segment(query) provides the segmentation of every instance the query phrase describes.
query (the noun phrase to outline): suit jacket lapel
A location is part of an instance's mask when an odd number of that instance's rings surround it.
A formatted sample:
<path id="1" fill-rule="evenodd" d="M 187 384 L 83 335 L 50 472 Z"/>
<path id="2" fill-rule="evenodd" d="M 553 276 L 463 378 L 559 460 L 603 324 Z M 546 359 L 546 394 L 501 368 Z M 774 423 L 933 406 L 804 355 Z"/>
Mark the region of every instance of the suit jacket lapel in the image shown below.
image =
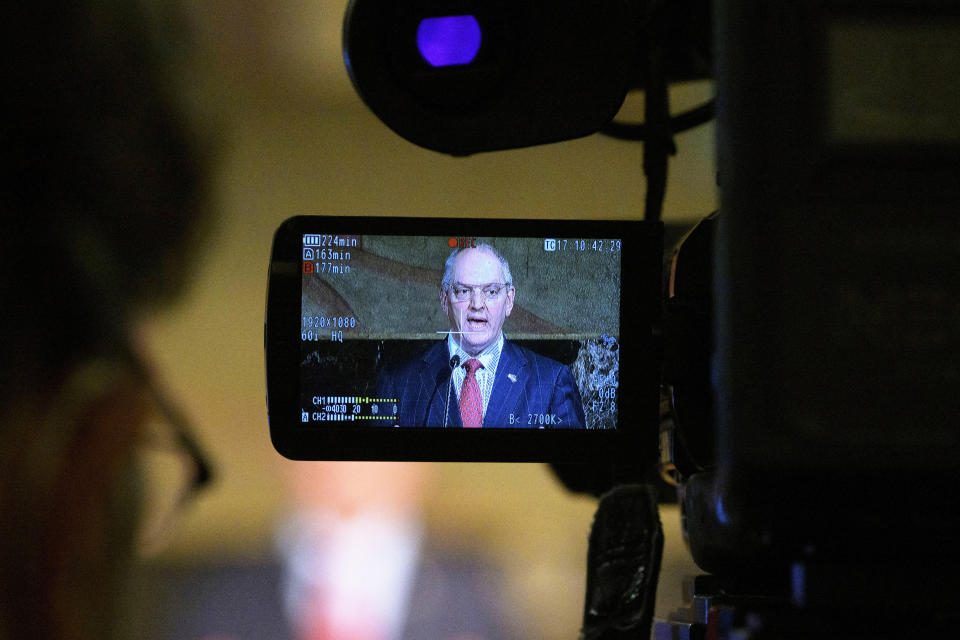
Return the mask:
<path id="1" fill-rule="evenodd" d="M 520 349 L 505 339 L 497 369 L 487 413 L 484 420 L 484 426 L 497 427 L 505 427 L 510 426 L 510 414 L 514 413 L 527 384 L 526 378 L 529 374 L 527 364 L 527 360 Z M 525 426 L 527 417 L 514 414 L 514 420 L 523 420 L 519 426 Z"/>
<path id="2" fill-rule="evenodd" d="M 449 360 L 446 341 L 442 339 L 424 353 L 423 359 L 424 365 L 421 370 L 420 383 L 424 392 L 421 397 L 425 397 L 425 403 L 423 407 L 418 407 L 418 415 L 424 416 L 424 425 L 442 427 L 444 423 L 444 413 L 448 408 L 445 397 L 450 386 L 449 382 L 450 378 Z M 450 388 L 449 411 L 447 417 L 447 426 L 461 427 L 461 420 L 455 392 Z"/>

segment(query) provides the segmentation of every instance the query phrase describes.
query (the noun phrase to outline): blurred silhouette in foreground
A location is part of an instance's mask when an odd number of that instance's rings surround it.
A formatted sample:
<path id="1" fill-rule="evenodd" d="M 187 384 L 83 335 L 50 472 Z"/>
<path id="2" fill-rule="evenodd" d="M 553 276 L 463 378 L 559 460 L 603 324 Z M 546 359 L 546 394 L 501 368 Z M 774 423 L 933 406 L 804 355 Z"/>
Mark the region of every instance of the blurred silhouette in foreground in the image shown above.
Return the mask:
<path id="1" fill-rule="evenodd" d="M 505 601 L 497 573 L 476 558 L 443 550 L 430 540 L 420 518 L 424 493 L 436 476 L 436 465 L 407 463 L 288 462 L 287 475 L 294 507 L 279 536 L 279 548 L 284 567 L 284 605 L 297 640 L 492 640 L 516 637 L 510 621 L 503 613 Z"/>
<path id="2" fill-rule="evenodd" d="M 283 459 L 278 464 L 290 490 L 290 507 L 278 526 L 276 555 L 156 567 L 153 595 L 156 612 L 149 637 L 166 640 L 458 640 L 508 640 L 527 636 L 519 631 L 501 573 L 480 555 L 466 550 L 452 541 L 440 539 L 423 524 L 423 503 L 436 476 L 437 466 L 423 463 L 296 462 Z"/>
<path id="3" fill-rule="evenodd" d="M 203 159 L 173 97 L 168 75 L 175 62 L 170 26 L 154 3 L 95 1 L 6 3 L 0 11 L 4 167 L 0 221 L 0 301 L 3 317 L 0 352 L 0 637 L 81 640 L 119 637 L 124 630 L 122 596 L 128 570 L 141 545 L 155 543 L 189 493 L 210 476 L 177 411 L 159 394 L 135 348 L 135 326 L 140 312 L 170 300 L 183 285 L 204 205 Z"/>

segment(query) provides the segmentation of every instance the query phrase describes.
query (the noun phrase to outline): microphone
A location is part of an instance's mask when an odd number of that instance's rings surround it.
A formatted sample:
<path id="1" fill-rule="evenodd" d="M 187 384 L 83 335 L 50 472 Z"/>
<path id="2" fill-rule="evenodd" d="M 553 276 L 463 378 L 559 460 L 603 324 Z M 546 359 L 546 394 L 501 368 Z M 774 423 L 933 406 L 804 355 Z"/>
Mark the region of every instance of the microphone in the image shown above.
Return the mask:
<path id="1" fill-rule="evenodd" d="M 448 388 L 446 396 L 443 428 L 447 428 L 449 401 L 452 389 L 452 373 L 460 363 L 460 357 L 457 355 L 453 355 L 449 361 L 450 373 L 448 384 Z"/>

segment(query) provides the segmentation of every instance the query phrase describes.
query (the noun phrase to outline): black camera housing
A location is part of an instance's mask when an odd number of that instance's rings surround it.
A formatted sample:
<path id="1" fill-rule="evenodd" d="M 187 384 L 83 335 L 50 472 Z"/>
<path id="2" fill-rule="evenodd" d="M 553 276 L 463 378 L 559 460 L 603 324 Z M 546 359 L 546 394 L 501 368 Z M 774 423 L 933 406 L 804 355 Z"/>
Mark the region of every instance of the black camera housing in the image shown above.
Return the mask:
<path id="1" fill-rule="evenodd" d="M 808 3 L 723 0 L 718 3 L 718 143 L 721 195 L 714 267 L 714 399 L 717 441 L 715 469 L 687 483 L 686 498 L 691 549 L 700 567 L 722 575 L 781 568 L 793 562 L 846 563 L 863 566 L 901 558 L 905 543 L 925 540 L 909 552 L 917 565 L 955 556 L 958 467 L 960 444 L 956 418 L 960 413 L 960 322 L 960 245 L 955 214 L 960 197 L 960 104 L 956 99 L 955 55 L 960 42 L 960 11 L 955 4 L 932 1 L 845 1 Z"/>
<path id="2" fill-rule="evenodd" d="M 630 221 L 504 220 L 303 216 L 285 221 L 275 234 L 271 257 L 265 331 L 268 407 L 271 438 L 277 451 L 291 459 L 449 461 L 623 462 L 652 464 L 656 460 L 661 358 L 657 324 L 660 315 L 663 229 L 662 224 Z M 426 318 L 439 307 L 439 286 L 444 262 L 455 242 L 522 243 L 540 247 L 512 266 L 515 278 L 533 282 L 538 260 L 563 261 L 555 279 L 540 284 L 553 292 L 517 284 L 518 296 L 548 298 L 550 293 L 575 296 L 590 289 L 565 291 L 565 275 L 579 269 L 578 282 L 589 284 L 596 276 L 575 253 L 563 258 L 559 245 L 579 246 L 586 255 L 594 251 L 592 239 L 607 239 L 600 252 L 610 252 L 610 240 L 617 240 L 616 254 L 606 253 L 603 259 L 616 266 L 619 290 L 605 292 L 604 298 L 616 302 L 610 325 L 546 333 L 544 342 L 573 342 L 609 331 L 616 341 L 618 401 L 609 426 L 593 428 L 509 428 L 505 423 L 479 429 L 441 428 L 439 424 L 394 426 L 371 416 L 358 421 L 343 420 L 337 411 L 308 406 L 318 397 L 359 397 L 357 413 L 388 415 L 391 405 L 376 396 L 375 380 L 390 356 L 407 342 L 436 343 L 437 327 Z M 330 277 L 305 273 L 304 236 L 316 234 L 349 239 L 349 258 L 334 240 L 336 256 Z M 390 299 L 394 308 L 406 305 L 423 319 L 410 326 L 395 323 L 365 301 L 356 283 L 367 276 L 366 284 Z M 322 286 L 330 311 L 316 322 L 304 301 Z M 347 328 L 332 327 L 340 341 L 331 340 L 331 317 L 336 325 L 349 313 Z M 448 372 L 431 393 L 449 393 Z M 586 405 L 594 395 L 589 381 L 579 391 Z M 305 334 L 307 324 L 321 327 L 323 338 Z M 551 311 L 553 319 L 565 315 L 565 308 Z M 524 338 L 505 329 L 507 339 Z M 410 288 L 424 292 L 408 298 Z M 555 242 L 556 250 L 547 248 L 547 241 Z M 430 252 L 430 260 L 415 253 Z"/>
<path id="3" fill-rule="evenodd" d="M 593 134 L 612 119 L 623 102 L 637 58 L 640 11 L 637 1 L 609 0 L 594 3 L 569 0 L 351 0 L 344 24 L 344 56 L 349 74 L 361 98 L 380 119 L 398 134 L 417 145 L 456 156 L 542 144 Z M 472 62 L 434 67 L 418 51 L 417 29 L 424 18 L 472 16 L 481 30 L 480 46 Z"/>

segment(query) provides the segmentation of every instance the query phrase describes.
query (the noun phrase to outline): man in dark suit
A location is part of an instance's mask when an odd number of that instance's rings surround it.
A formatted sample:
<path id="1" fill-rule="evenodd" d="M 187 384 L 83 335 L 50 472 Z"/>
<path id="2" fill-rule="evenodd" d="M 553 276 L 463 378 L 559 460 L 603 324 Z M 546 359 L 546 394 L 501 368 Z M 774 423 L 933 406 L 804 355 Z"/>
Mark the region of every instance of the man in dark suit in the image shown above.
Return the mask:
<path id="1" fill-rule="evenodd" d="M 378 379 L 377 390 L 379 398 L 397 398 L 397 424 L 401 426 L 560 428 L 584 428 L 585 420 L 579 390 L 568 367 L 506 340 L 502 331 L 503 322 L 512 311 L 516 292 L 508 263 L 491 245 L 455 250 L 448 259 L 439 295 L 440 303 L 451 326 L 445 338 L 393 371 L 383 372 Z"/>

